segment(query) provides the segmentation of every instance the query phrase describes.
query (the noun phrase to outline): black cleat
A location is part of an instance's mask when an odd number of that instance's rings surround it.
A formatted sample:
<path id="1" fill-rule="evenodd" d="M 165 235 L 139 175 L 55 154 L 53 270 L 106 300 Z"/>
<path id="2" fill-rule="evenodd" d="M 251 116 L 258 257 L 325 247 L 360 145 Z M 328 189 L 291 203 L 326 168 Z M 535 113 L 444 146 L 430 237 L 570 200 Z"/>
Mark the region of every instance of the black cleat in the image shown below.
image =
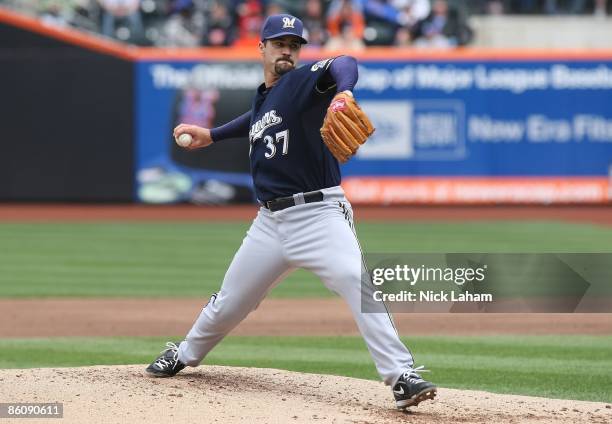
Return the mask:
<path id="1" fill-rule="evenodd" d="M 146 372 L 153 377 L 171 377 L 175 375 L 187 366 L 178 360 L 178 346 L 172 342 L 166 342 L 167 347 L 155 361 L 146 368 Z"/>
<path id="2" fill-rule="evenodd" d="M 396 403 L 398 409 L 403 410 L 411 406 L 417 406 L 419 403 L 428 399 L 434 399 L 437 392 L 437 387 L 433 384 L 423 379 L 416 371 L 428 371 L 422 369 L 422 366 L 415 369 L 409 369 L 405 372 L 402 375 L 394 386 L 393 391 Z"/>

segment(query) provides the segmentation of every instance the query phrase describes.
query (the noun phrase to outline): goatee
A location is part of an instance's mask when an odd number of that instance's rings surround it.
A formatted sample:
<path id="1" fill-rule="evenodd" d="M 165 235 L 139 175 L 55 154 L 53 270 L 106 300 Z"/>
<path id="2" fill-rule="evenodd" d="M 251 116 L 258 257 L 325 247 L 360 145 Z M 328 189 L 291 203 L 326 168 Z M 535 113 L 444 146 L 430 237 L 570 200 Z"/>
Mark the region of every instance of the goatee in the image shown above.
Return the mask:
<path id="1" fill-rule="evenodd" d="M 280 76 L 284 75 L 285 74 L 294 69 L 294 65 L 287 62 L 277 62 L 275 65 L 275 73 Z"/>

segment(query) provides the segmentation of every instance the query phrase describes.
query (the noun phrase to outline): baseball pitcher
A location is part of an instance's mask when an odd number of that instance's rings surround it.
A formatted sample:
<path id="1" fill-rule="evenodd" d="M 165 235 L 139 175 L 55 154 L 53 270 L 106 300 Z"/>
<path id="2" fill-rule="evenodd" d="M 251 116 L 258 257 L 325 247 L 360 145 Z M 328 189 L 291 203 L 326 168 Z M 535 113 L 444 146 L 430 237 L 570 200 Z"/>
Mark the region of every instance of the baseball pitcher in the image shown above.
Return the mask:
<path id="1" fill-rule="evenodd" d="M 208 353 L 257 306 L 271 289 L 296 268 L 305 268 L 318 276 L 329 289 L 338 294 L 347 302 L 383 381 L 392 387 L 397 407 L 401 410 L 436 396 L 436 386 L 422 378 L 418 373 L 423 367 L 414 368 L 412 353 L 401 342 L 389 313 L 361 313 L 362 289 L 372 285 L 367 274 L 353 224 L 352 209 L 342 190 L 339 163 L 349 160 L 374 130 L 368 118 L 355 101 L 351 92 L 358 79 L 357 60 L 348 56 L 340 56 L 297 68 L 301 47 L 305 43 L 302 22 L 294 16 L 282 14 L 268 17 L 263 26 L 259 46 L 263 65 L 264 81 L 255 93 L 251 109 L 227 124 L 211 129 L 182 124 L 175 128 L 174 135 L 187 150 L 198 149 L 233 137 L 249 137 L 251 170 L 256 194 L 261 206 L 256 217 L 226 272 L 220 291 L 212 296 L 184 340 L 178 346 L 170 342 L 162 353 L 146 370 L 152 376 L 171 377 L 187 366 L 198 366 Z"/>

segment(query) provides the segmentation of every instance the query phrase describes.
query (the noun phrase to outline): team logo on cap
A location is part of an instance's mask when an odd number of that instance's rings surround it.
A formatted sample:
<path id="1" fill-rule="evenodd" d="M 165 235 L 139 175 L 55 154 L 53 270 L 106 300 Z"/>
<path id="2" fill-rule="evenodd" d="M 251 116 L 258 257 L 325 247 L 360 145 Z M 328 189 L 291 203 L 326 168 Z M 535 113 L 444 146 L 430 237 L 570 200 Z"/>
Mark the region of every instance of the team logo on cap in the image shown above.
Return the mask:
<path id="1" fill-rule="evenodd" d="M 294 28 L 294 24 L 296 19 L 295 17 L 289 18 L 291 17 L 283 17 L 283 29 L 288 28 Z"/>

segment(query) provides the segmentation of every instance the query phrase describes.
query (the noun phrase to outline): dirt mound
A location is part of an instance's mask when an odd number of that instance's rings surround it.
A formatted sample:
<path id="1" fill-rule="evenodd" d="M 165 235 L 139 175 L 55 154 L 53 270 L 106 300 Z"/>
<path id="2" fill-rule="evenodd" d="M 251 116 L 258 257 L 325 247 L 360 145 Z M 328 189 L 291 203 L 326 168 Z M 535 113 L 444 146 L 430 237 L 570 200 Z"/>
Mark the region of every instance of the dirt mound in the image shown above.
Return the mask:
<path id="1" fill-rule="evenodd" d="M 143 374 L 144 366 L 108 366 L 50 369 L 0 370 L 0 384 L 3 388 L 2 402 L 62 402 L 64 406 L 64 423 L 100 423 L 146 422 L 150 424 L 171 422 L 176 423 L 216 422 L 221 423 L 248 422 L 280 423 L 331 422 L 337 423 L 454 422 L 468 423 L 513 422 L 584 422 L 599 423 L 612 422 L 612 408 L 603 403 L 548 399 L 448 389 L 440 389 L 436 400 L 423 403 L 408 414 L 394 410 L 390 390 L 379 382 L 341 377 L 306 374 L 267 369 L 208 366 L 187 369 L 173 379 L 152 379 Z M 32 422 L 49 420 L 27 420 Z"/>

